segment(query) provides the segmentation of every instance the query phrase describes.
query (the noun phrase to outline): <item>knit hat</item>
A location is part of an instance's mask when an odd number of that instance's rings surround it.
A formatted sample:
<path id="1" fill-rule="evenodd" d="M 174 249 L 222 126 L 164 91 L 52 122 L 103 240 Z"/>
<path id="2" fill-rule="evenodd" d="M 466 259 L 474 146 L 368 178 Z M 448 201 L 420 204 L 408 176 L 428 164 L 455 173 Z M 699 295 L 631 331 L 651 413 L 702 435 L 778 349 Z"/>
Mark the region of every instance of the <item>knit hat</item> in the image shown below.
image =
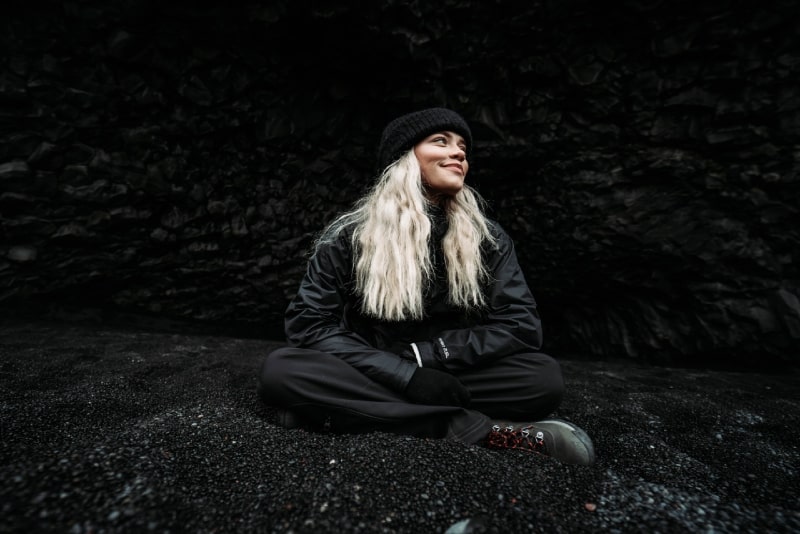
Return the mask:
<path id="1" fill-rule="evenodd" d="M 391 121 L 383 131 L 378 152 L 378 169 L 382 170 L 427 136 L 440 131 L 452 131 L 459 134 L 465 139 L 467 147 L 465 151 L 469 154 L 472 144 L 472 137 L 470 128 L 464 119 L 454 111 L 444 108 L 429 108 L 401 116 Z"/>

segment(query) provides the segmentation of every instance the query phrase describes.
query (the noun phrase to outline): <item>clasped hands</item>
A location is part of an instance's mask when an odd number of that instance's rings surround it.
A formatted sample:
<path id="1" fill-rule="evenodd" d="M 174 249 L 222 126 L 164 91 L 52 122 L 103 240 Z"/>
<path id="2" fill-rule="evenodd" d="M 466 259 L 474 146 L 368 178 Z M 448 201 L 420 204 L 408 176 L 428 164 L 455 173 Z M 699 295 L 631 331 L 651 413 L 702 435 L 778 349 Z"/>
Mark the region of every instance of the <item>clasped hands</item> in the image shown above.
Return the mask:
<path id="1" fill-rule="evenodd" d="M 420 404 L 467 407 L 470 403 L 471 397 L 469 390 L 454 376 L 446 372 L 426 367 L 417 367 L 406 387 L 404 393 L 412 402 Z M 389 350 L 405 359 L 417 363 L 409 344 L 402 344 L 402 346 L 394 346 Z"/>

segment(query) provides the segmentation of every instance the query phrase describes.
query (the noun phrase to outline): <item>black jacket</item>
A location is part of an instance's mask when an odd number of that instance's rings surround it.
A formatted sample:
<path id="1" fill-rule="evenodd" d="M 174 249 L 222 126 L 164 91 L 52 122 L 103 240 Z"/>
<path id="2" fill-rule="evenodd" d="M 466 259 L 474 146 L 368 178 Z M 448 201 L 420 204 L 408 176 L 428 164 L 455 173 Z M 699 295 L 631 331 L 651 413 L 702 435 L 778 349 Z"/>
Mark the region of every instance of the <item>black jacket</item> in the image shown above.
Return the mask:
<path id="1" fill-rule="evenodd" d="M 373 379 L 402 392 L 418 365 L 415 357 L 405 358 L 397 354 L 401 346 L 408 348 L 412 342 L 418 347 L 423 366 L 454 372 L 487 364 L 493 360 L 513 353 L 538 351 L 542 344 L 541 324 L 534 300 L 518 262 L 512 241 L 498 223 L 489 220 L 491 232 L 497 239 L 497 247 L 484 246 L 483 254 L 492 279 L 485 287 L 486 309 L 468 312 L 449 304 L 446 277 L 442 268 L 437 268 L 437 276 L 425 294 L 425 319 L 393 322 L 379 320 L 360 313 L 360 298 L 354 292 L 354 264 L 349 232 L 343 231 L 333 243 L 322 245 L 310 259 L 306 273 L 297 293 L 286 311 L 285 326 L 288 343 L 292 346 L 309 348 L 336 355 Z M 447 224 L 434 218 L 431 241 L 434 245 L 434 262 L 437 267 L 443 265 L 440 244 Z"/>

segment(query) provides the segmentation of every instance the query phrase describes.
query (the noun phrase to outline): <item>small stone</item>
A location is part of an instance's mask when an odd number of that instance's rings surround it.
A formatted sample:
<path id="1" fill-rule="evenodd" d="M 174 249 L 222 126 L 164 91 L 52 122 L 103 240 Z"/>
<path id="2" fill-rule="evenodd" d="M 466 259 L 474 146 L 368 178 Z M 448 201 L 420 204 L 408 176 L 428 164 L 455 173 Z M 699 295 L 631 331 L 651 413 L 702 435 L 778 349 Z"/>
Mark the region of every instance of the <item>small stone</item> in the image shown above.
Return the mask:
<path id="1" fill-rule="evenodd" d="M 588 502 L 584 504 L 586 510 L 590 512 L 594 512 L 595 511 L 597 507 L 595 503 Z"/>

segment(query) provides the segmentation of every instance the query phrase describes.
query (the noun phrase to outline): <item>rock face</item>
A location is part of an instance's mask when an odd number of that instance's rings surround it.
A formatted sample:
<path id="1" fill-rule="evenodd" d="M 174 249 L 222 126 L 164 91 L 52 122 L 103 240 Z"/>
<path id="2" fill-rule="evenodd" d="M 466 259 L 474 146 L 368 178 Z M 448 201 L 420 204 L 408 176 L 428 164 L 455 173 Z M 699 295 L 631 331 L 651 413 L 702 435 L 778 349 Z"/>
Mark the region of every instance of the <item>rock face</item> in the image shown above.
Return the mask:
<path id="1" fill-rule="evenodd" d="M 59 310 L 122 313 L 280 337 L 283 312 L 300 279 L 314 234 L 372 184 L 377 137 L 388 119 L 422 106 L 445 105 L 460 111 L 473 127 L 476 147 L 469 180 L 487 199 L 490 213 L 512 234 L 545 323 L 546 350 L 554 355 L 627 356 L 654 363 L 796 362 L 800 337 L 800 216 L 800 176 L 800 46 L 795 2 L 625 2 L 609 7 L 588 0 L 527 2 L 524 6 L 454 1 L 443 4 L 385 1 L 358 8 L 333 3 L 314 11 L 291 2 L 229 4 L 176 2 L 32 2 L 0 22 L 0 175 L 0 301 L 3 315 Z"/>

